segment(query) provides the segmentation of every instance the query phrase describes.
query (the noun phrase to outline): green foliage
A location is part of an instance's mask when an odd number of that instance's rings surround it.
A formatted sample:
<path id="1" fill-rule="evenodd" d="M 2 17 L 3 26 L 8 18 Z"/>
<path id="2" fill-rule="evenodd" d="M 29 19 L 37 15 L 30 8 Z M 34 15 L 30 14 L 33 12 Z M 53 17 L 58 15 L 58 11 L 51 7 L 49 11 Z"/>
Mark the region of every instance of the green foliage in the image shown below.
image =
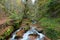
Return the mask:
<path id="1" fill-rule="evenodd" d="M 46 28 L 45 31 L 47 36 L 52 40 L 57 40 L 58 36 L 58 35 L 57 31 L 51 28 Z"/>
<path id="2" fill-rule="evenodd" d="M 11 14 L 9 17 L 10 19 L 14 20 L 13 24 L 14 28 L 17 28 L 15 29 L 19 28 L 21 20 L 22 20 L 24 14 L 22 13 L 16 13 L 15 11 L 12 13 Z"/>
<path id="3" fill-rule="evenodd" d="M 59 27 L 60 26 L 59 23 L 60 18 L 55 19 L 44 17 L 40 19 L 41 26 L 45 27 L 56 28 L 54 27 Z"/>
<path id="4" fill-rule="evenodd" d="M 13 25 L 13 26 L 15 30 L 19 28 L 20 27 L 20 23 L 15 21 Z"/>
<path id="5" fill-rule="evenodd" d="M 45 5 L 39 8 L 39 11 L 38 11 L 40 15 L 40 19 L 39 19 L 40 24 L 45 29 L 46 28 L 45 32 L 46 32 L 46 34 L 48 37 L 51 38 L 51 40 L 57 40 L 58 35 L 60 37 L 60 32 L 58 30 L 60 29 L 60 11 L 59 10 L 60 10 L 60 5 L 59 4 L 60 4 L 60 1 L 59 0 L 50 0 L 50 1 L 49 0 L 47 4 L 44 3 L 42 3 L 42 5 Z M 43 12 L 42 10 L 44 10 Z M 42 0 L 43 1 L 43 0 Z M 41 6 L 41 5 L 40 5 Z M 53 18 L 54 17 L 54 18 Z M 55 30 L 56 29 L 56 30 Z M 57 32 L 58 31 L 58 32 Z"/>
<path id="6" fill-rule="evenodd" d="M 39 10 L 38 8 L 38 13 L 39 15 L 37 16 L 41 16 L 38 18 L 44 17 L 46 15 L 47 17 L 46 13 L 47 15 L 47 10 L 49 10 L 49 7 L 48 6 L 52 0 L 39 0 L 38 5 Z"/>
<path id="7" fill-rule="evenodd" d="M 52 40 L 57 40 L 58 37 L 60 37 L 60 30 L 59 32 L 60 26 L 60 21 L 59 23 L 60 19 L 60 18 L 56 18 L 52 19 L 53 18 L 42 17 L 44 18 L 41 18 L 39 22 L 40 22 L 40 24 L 45 30 L 47 36 Z"/>
<path id="8" fill-rule="evenodd" d="M 57 31 L 58 35 L 58 38 L 60 38 L 60 31 Z"/>
<path id="9" fill-rule="evenodd" d="M 49 9 L 48 5 L 49 5 L 52 0 L 40 0 L 36 1 L 37 2 L 33 5 L 30 3 L 28 3 L 26 9 L 28 8 L 27 13 L 26 13 L 28 18 L 32 20 L 36 20 L 39 21 L 41 17 L 48 16 L 47 13 L 47 12 Z"/>
<path id="10" fill-rule="evenodd" d="M 49 6 L 48 4 L 49 10 L 47 11 L 49 15 L 47 16 L 54 17 L 59 17 L 60 15 L 60 0 L 52 0 L 52 2 L 50 2 Z"/>
<path id="11" fill-rule="evenodd" d="M 0 40 L 5 40 L 4 37 L 0 36 Z"/>
<path id="12" fill-rule="evenodd" d="M 9 17 L 14 20 L 21 20 L 22 19 L 23 13 L 19 13 L 19 14 L 14 11 L 13 10 L 13 14 L 12 12 L 11 15 Z"/>

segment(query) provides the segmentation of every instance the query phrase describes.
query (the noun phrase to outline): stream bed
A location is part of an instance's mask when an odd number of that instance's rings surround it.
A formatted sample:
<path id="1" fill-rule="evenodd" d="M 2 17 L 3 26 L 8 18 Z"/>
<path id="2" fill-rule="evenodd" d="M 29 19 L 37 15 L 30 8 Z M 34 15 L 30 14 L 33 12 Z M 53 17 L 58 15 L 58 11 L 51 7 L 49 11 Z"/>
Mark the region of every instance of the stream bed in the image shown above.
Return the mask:
<path id="1" fill-rule="evenodd" d="M 39 39 L 43 40 L 41 39 L 45 36 L 41 33 L 40 34 L 37 30 L 36 31 L 34 27 L 33 27 L 30 29 L 25 33 L 24 32 L 23 38 L 20 38 L 16 39 L 15 36 L 16 38 L 16 33 L 20 31 L 21 29 L 21 28 L 16 31 L 12 34 L 12 37 L 8 40 L 29 40 L 29 34 L 37 34 L 39 36 L 35 39 L 37 40 L 41 40 Z"/>

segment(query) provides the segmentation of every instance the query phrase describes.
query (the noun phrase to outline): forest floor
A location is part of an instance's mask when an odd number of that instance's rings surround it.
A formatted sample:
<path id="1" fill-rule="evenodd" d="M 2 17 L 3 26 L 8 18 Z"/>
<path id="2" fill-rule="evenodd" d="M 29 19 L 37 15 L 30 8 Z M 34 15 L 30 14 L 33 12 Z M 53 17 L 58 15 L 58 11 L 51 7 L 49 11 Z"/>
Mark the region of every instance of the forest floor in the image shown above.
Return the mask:
<path id="1" fill-rule="evenodd" d="M 0 19 L 0 25 L 6 23 L 7 19 L 5 16 L 3 19 Z"/>

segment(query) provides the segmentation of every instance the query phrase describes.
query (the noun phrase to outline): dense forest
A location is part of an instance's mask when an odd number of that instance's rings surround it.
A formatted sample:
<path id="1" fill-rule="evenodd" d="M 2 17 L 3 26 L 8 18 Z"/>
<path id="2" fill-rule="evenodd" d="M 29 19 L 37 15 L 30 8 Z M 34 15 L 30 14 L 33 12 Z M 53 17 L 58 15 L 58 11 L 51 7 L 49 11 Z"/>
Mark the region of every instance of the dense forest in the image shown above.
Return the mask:
<path id="1" fill-rule="evenodd" d="M 11 34 L 15 31 L 20 28 L 21 24 L 27 23 L 31 23 L 31 20 L 36 20 L 34 21 L 38 22 L 40 27 L 43 28 L 44 34 L 49 38 L 52 40 L 59 40 L 60 38 L 60 0 L 36 0 L 36 1 L 32 3 L 32 1 L 30 0 L 0 0 L 0 40 L 9 40 L 6 38 L 10 37 Z M 26 17 L 27 17 L 28 21 L 23 19 Z M 28 29 L 28 28 L 29 27 L 25 28 Z"/>

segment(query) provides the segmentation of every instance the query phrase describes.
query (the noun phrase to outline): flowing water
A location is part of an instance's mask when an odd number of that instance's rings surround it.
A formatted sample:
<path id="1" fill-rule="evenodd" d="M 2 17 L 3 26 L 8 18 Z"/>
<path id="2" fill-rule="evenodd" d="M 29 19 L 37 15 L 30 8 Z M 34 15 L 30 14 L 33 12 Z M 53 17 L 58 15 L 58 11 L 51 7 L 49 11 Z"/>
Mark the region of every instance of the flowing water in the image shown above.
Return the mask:
<path id="1" fill-rule="evenodd" d="M 12 38 L 9 39 L 12 40 L 16 40 L 15 37 L 16 37 L 16 33 L 20 31 L 21 29 L 22 28 L 19 29 L 12 34 Z"/>
<path id="2" fill-rule="evenodd" d="M 34 3 L 35 5 L 35 1 L 37 0 L 31 0 L 33 5 Z"/>
<path id="3" fill-rule="evenodd" d="M 42 38 L 45 36 L 41 33 L 40 33 L 37 31 L 35 26 L 30 25 L 30 29 L 25 33 L 23 34 L 22 38 L 16 39 L 15 37 L 17 36 L 16 33 L 21 31 L 23 29 L 21 28 L 17 30 L 13 33 L 11 38 L 9 39 L 12 40 L 29 40 L 28 37 L 29 39 L 29 34 L 35 34 L 40 35 L 35 39 L 38 40 L 44 40 Z M 37 22 L 34 20 L 33 19 L 32 24 L 35 24 Z"/>
<path id="4" fill-rule="evenodd" d="M 33 26 L 31 29 L 27 31 L 25 35 L 27 36 L 22 35 L 24 36 L 22 37 L 27 37 L 29 36 L 26 34 L 36 33 L 34 32 L 38 33 L 39 32 L 35 30 Z M 20 31 L 21 29 L 22 28 L 19 29 L 12 34 L 12 38 L 9 39 L 12 40 L 16 40 L 15 37 L 16 37 L 16 33 Z"/>

